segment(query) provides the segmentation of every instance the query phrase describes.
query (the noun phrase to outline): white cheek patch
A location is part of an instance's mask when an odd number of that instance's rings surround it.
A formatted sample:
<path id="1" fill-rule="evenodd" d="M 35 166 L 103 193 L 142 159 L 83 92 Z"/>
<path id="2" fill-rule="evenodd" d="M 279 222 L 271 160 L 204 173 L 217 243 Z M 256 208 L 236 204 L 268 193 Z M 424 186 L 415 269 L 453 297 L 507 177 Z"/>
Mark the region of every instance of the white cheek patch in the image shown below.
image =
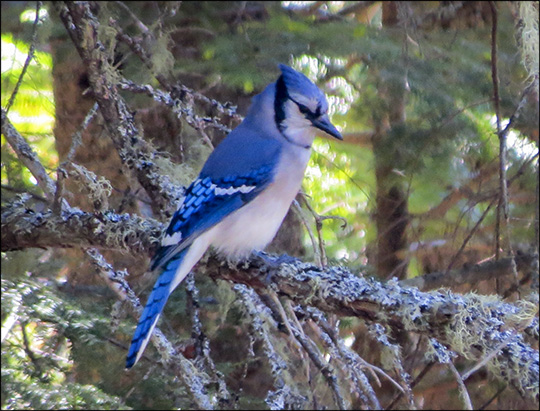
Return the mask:
<path id="1" fill-rule="evenodd" d="M 286 102 L 285 109 L 285 118 L 282 123 L 290 132 L 294 133 L 298 129 L 303 129 L 312 127 L 312 123 L 301 113 L 297 105 L 290 100 Z"/>
<path id="2" fill-rule="evenodd" d="M 215 186 L 215 195 L 231 195 L 239 192 L 242 193 L 248 193 L 255 189 L 255 186 L 249 186 L 243 185 L 239 187 L 235 187 L 223 188 Z"/>
<path id="3" fill-rule="evenodd" d="M 182 239 L 182 233 L 180 232 L 175 232 L 175 233 L 171 235 L 167 235 L 162 239 L 161 244 L 163 246 L 169 246 L 179 244 Z"/>

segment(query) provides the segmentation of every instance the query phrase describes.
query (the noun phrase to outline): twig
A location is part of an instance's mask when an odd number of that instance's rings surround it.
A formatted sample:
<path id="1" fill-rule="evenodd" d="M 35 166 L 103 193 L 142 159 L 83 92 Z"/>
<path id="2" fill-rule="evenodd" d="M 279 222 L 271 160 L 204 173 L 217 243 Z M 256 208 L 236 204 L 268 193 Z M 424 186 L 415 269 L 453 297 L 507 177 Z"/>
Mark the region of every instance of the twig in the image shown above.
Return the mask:
<path id="1" fill-rule="evenodd" d="M 19 159 L 28 169 L 36 179 L 40 187 L 43 191 L 48 200 L 52 203 L 54 199 L 55 185 L 53 181 L 49 176 L 40 161 L 37 155 L 8 119 L 6 110 L 2 107 L 1 112 L 1 131 L 10 145 L 17 155 Z"/>
<path id="2" fill-rule="evenodd" d="M 307 307 L 306 311 L 310 317 L 320 328 L 320 332 L 324 333 L 332 341 L 326 341 L 326 337 L 322 339 L 328 344 L 332 342 L 342 358 L 353 381 L 358 384 L 362 384 L 361 377 L 356 374 L 361 368 L 365 368 L 371 372 L 374 379 L 381 385 L 375 373 L 379 374 L 390 381 L 402 394 L 406 391 L 391 377 L 382 369 L 371 364 L 361 357 L 357 353 L 346 346 L 335 330 L 326 319 L 323 313 L 319 310 L 313 307 Z M 374 391 L 368 387 L 363 387 L 365 391 Z M 380 404 L 377 403 L 377 408 L 380 408 Z M 374 406 L 376 403 L 372 401 Z"/>
<path id="3" fill-rule="evenodd" d="M 97 112 L 98 108 L 99 108 L 98 103 L 94 103 L 94 104 L 85 117 L 82 123 L 77 130 L 72 136 L 71 139 L 72 142 L 69 149 L 63 164 L 64 166 L 68 162 L 72 161 L 77 148 L 82 144 L 82 134 L 88 127 L 90 122 L 94 117 Z"/>
<path id="4" fill-rule="evenodd" d="M 314 343 L 294 327 L 291 327 L 294 336 L 302 346 L 314 364 L 320 371 L 330 387 L 332 391 L 335 403 L 339 408 L 340 410 L 344 410 L 348 408 L 347 404 L 344 398 L 334 369 L 330 365 L 325 363 L 322 355 Z M 374 403 L 378 404 L 376 397 L 372 396 L 371 398 Z M 376 408 L 380 408 L 380 406 L 376 406 Z"/>
<path id="5" fill-rule="evenodd" d="M 213 148 L 211 140 L 204 130 L 207 127 L 212 127 L 225 133 L 229 133 L 231 129 L 224 125 L 216 117 L 202 117 L 194 113 L 193 104 L 184 101 L 189 94 L 185 94 L 181 91 L 174 90 L 170 93 L 164 92 L 160 90 L 155 90 L 149 85 L 137 85 L 131 81 L 123 79 L 119 84 L 120 88 L 136 93 L 141 93 L 146 94 L 159 103 L 163 104 L 170 108 L 179 118 L 183 118 L 188 124 L 196 130 L 201 133 L 204 141 L 209 147 Z"/>
<path id="6" fill-rule="evenodd" d="M 323 238 L 322 237 L 322 221 L 329 219 L 337 219 L 343 221 L 342 228 L 346 228 L 347 222 L 345 218 L 337 216 L 324 216 L 317 213 L 311 206 L 305 195 L 302 195 L 302 197 L 306 206 L 315 219 L 317 233 L 318 243 L 318 253 L 320 257 L 320 264 L 323 268 L 327 266 L 328 262 Z"/>
<path id="7" fill-rule="evenodd" d="M 230 402 L 231 396 L 227 388 L 226 382 L 221 373 L 217 369 L 210 355 L 210 344 L 209 340 L 203 331 L 199 310 L 200 305 L 199 296 L 199 290 L 195 283 L 194 274 L 190 273 L 186 279 L 186 291 L 188 298 L 188 311 L 191 311 L 192 325 L 192 333 L 195 337 L 195 343 L 197 347 L 196 351 L 196 355 L 203 358 L 204 362 L 199 363 L 202 368 L 203 363 L 209 368 L 213 375 L 213 377 L 219 388 L 217 396 L 218 403 L 223 405 Z M 200 373 L 206 370 L 200 368 Z M 199 361 L 194 361 L 196 365 Z"/>
<path id="8" fill-rule="evenodd" d="M 147 34 L 153 37 L 152 33 L 150 32 L 149 31 L 148 27 L 136 16 L 128 6 L 126 6 L 124 2 L 120 1 L 115 1 L 114 3 L 120 6 L 123 10 L 127 12 L 133 20 L 138 28 L 144 33 L 142 34 Z"/>
<path id="9" fill-rule="evenodd" d="M 205 379 L 201 373 L 196 369 L 194 365 L 181 354 L 176 351 L 172 345 L 158 328 L 155 328 L 152 334 L 151 340 L 161 356 L 165 364 L 173 368 L 175 372 L 183 381 L 184 385 L 189 391 L 198 407 L 202 409 L 213 409 L 212 402 L 206 393 L 205 387 L 206 383 Z M 120 300 L 128 302 L 132 312 L 140 317 L 143 309 L 139 299 L 130 287 L 125 278 L 127 271 L 117 271 L 109 264 L 98 250 L 94 249 L 85 250 L 92 263 L 97 269 L 98 273 L 118 296 Z"/>
<path id="10" fill-rule="evenodd" d="M 60 216 L 62 209 L 62 203 L 64 187 L 64 180 L 67 176 L 67 172 L 63 167 L 59 166 L 57 169 L 56 190 L 55 191 L 53 203 L 52 210 L 54 216 Z"/>
<path id="11" fill-rule="evenodd" d="M 451 271 L 445 270 L 429 273 L 413 278 L 402 280 L 399 283 L 404 286 L 411 287 L 417 287 L 422 290 L 436 289 L 442 287 L 455 287 L 464 284 L 475 284 L 481 281 L 513 275 L 513 261 L 514 259 L 518 269 L 525 269 L 532 266 L 533 259 L 537 257 L 535 254 L 523 254 L 518 252 L 517 257 L 506 257 L 499 260 L 487 261 L 472 265 L 467 265 L 460 269 Z"/>
<path id="12" fill-rule="evenodd" d="M 369 334 L 373 335 L 377 341 L 381 343 L 380 349 L 387 352 L 382 354 L 382 355 L 392 361 L 397 379 L 401 381 L 400 385 L 404 391 L 411 408 L 415 408 L 412 392 L 410 385 L 410 375 L 405 370 L 401 353 L 402 347 L 398 344 L 390 341 L 389 330 L 379 323 L 373 323 L 368 326 L 369 330 Z"/>
<path id="13" fill-rule="evenodd" d="M 499 88 L 499 81 L 497 67 L 497 12 L 495 2 L 491 1 L 489 3 L 491 10 L 492 17 L 491 40 L 491 69 L 493 88 L 493 99 L 495 108 L 497 135 L 499 139 L 499 196 L 497 209 L 496 228 L 495 226 L 496 236 L 496 245 L 495 249 L 496 259 L 499 259 L 500 249 L 500 240 L 501 234 L 500 230 L 501 224 L 501 212 L 507 225 L 508 220 L 507 197 L 506 170 L 506 134 L 501 131 L 500 105 Z"/>
<path id="14" fill-rule="evenodd" d="M 429 343 L 433 351 L 427 355 L 435 359 L 442 364 L 447 364 L 450 370 L 455 377 L 457 382 L 460 393 L 465 403 L 466 409 L 471 410 L 473 409 L 471 404 L 470 397 L 466 388 L 464 382 L 459 373 L 455 367 L 453 363 L 453 358 L 457 357 L 457 354 L 451 350 L 434 338 L 430 338 Z"/>
<path id="15" fill-rule="evenodd" d="M 502 131 L 505 137 L 507 136 L 509 131 L 513 124 L 519 117 L 521 111 L 525 105 L 528 96 L 534 89 L 534 83 L 531 83 L 524 89 L 521 96 L 520 101 L 514 112 L 510 117 L 508 123 Z"/>
<path id="16" fill-rule="evenodd" d="M 57 169 L 57 175 L 55 195 L 52 210 L 54 215 L 59 215 L 61 210 L 61 201 L 63 198 L 64 180 L 67 176 L 66 168 L 71 163 L 77 149 L 82 143 L 82 132 L 86 129 L 96 113 L 99 105 L 95 102 L 93 106 L 87 114 L 82 124 L 72 136 L 71 139 L 71 144 L 65 159 L 59 166 Z"/>
<path id="17" fill-rule="evenodd" d="M 0 186 L 2 190 L 6 190 L 17 193 L 23 193 L 28 194 L 35 199 L 42 202 L 47 203 L 48 200 L 46 198 L 27 189 L 23 189 L 2 184 Z"/>
<path id="18" fill-rule="evenodd" d="M 322 266 L 321 256 L 314 236 L 311 227 L 306 218 L 298 201 L 295 199 L 293 202 L 294 208 L 293 208 L 296 213 L 304 225 L 309 235 L 313 250 L 316 264 Z"/>
<path id="19" fill-rule="evenodd" d="M 465 404 L 465 408 L 468 410 L 473 410 L 473 407 L 471 401 L 470 396 L 464 383 L 464 382 L 452 361 L 448 361 L 448 365 L 451 371 L 454 375 L 457 381 L 460 393 L 463 399 Z"/>
<path id="20" fill-rule="evenodd" d="M 505 390 L 507 386 L 505 385 L 504 385 L 488 400 L 481 406 L 477 409 L 482 410 L 486 409 L 504 390 Z"/>
<path id="21" fill-rule="evenodd" d="M 492 200 L 475 225 L 464 240 L 460 248 L 457 252 L 454 257 L 449 264 L 446 271 L 450 271 L 454 264 L 457 260 L 476 231 L 480 225 L 495 202 L 496 201 Z"/>
<path id="22" fill-rule="evenodd" d="M 471 369 L 464 373 L 461 377 L 464 382 L 473 374 L 489 362 L 493 358 L 497 355 L 500 350 L 512 342 L 510 341 L 516 336 L 513 334 L 511 334 L 510 337 L 503 341 L 498 345 L 489 353 L 485 356 L 476 364 Z"/>
<path id="23" fill-rule="evenodd" d="M 427 373 L 433 366 L 436 362 L 429 362 L 422 370 L 410 385 L 411 391 L 424 377 Z M 387 407 L 385 407 L 385 410 L 390 410 L 394 409 L 398 401 L 402 398 L 404 394 L 400 392 L 397 395 Z"/>
<path id="24" fill-rule="evenodd" d="M 290 390 L 285 383 L 286 379 L 290 378 L 286 363 L 282 356 L 277 352 L 273 345 L 268 331 L 269 323 L 272 316 L 269 309 L 252 289 L 243 284 L 234 284 L 233 289 L 240 298 L 247 313 L 251 319 L 249 325 L 253 332 L 254 337 L 262 342 L 263 349 L 269 364 L 274 381 L 275 391 L 269 391 L 265 401 L 269 405 L 271 409 L 282 408 L 290 408 L 290 402 L 294 400 L 294 395 Z"/>
<path id="25" fill-rule="evenodd" d="M 36 357 L 30 346 L 30 344 L 26 330 L 27 322 L 24 320 L 20 322 L 23 339 L 24 346 L 24 350 L 34 366 L 35 370 L 35 373 L 42 382 L 45 382 L 43 377 L 44 377 L 42 368 L 40 362 L 39 358 Z"/>
<path id="26" fill-rule="evenodd" d="M 6 114 L 8 113 L 14 101 L 17 94 L 23 78 L 34 56 L 36 42 L 37 36 L 37 28 L 39 21 L 39 13 L 42 5 L 42 1 L 36 1 L 36 13 L 35 20 L 33 24 L 32 38 L 28 54 L 26 59 L 22 70 L 15 87 L 5 108 Z"/>

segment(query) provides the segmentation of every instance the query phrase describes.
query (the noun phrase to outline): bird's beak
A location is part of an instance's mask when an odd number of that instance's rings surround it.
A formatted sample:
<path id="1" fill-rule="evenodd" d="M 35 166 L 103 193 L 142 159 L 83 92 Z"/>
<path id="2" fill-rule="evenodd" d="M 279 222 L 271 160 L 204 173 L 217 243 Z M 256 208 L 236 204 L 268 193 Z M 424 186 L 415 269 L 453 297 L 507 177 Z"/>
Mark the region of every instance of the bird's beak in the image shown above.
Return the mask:
<path id="1" fill-rule="evenodd" d="M 343 138 L 341 134 L 337 129 L 330 121 L 327 114 L 317 119 L 313 120 L 312 122 L 313 126 L 323 131 L 329 135 L 337 139 L 342 140 L 343 140 Z"/>

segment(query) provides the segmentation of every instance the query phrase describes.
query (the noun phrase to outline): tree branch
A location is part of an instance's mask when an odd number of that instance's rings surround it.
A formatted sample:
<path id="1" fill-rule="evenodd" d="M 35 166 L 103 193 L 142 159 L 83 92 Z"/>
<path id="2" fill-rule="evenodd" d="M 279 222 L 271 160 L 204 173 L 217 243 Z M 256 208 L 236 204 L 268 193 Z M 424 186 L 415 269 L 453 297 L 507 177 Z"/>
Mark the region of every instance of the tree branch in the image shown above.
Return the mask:
<path id="1" fill-rule="evenodd" d="M 161 174 L 155 162 L 154 150 L 143 138 L 134 124 L 134 116 L 123 99 L 119 94 L 113 70 L 111 66 L 103 44 L 98 40 L 98 32 L 99 24 L 93 15 L 87 2 L 74 3 L 68 2 L 60 7 L 60 17 L 72 39 L 81 57 L 87 68 L 92 94 L 99 106 L 100 112 L 104 119 L 104 123 L 123 163 L 135 176 L 152 200 L 152 208 L 156 215 L 164 215 L 168 217 L 171 205 L 177 204 L 183 192 L 170 182 L 168 177 Z"/>
<path id="2" fill-rule="evenodd" d="M 15 99 L 23 79 L 30 64 L 30 63 L 34 56 L 35 49 L 37 37 L 37 28 L 39 23 L 40 17 L 40 10 L 42 6 L 42 2 L 37 0 L 36 5 L 36 12 L 35 19 L 33 24 L 31 41 L 29 51 L 21 72 L 15 87 L 5 108 L 6 114 L 8 113 Z"/>
<path id="3" fill-rule="evenodd" d="M 486 365 L 493 374 L 517 387 L 524 396 L 535 399 L 538 394 L 539 370 L 538 352 L 525 343 L 521 331 L 524 318 L 532 324 L 537 312 L 536 304 L 523 301 L 518 305 L 505 303 L 488 296 L 472 294 L 461 295 L 448 292 L 422 292 L 414 288 L 401 287 L 396 281 L 381 283 L 373 279 L 359 278 L 343 267 L 330 267 L 325 270 L 300 261 L 275 267 L 269 266 L 260 256 L 253 256 L 238 269 L 223 266 L 217 258 L 210 258 L 206 266 L 199 269 L 214 278 L 227 279 L 237 283 L 247 284 L 258 290 L 265 290 L 269 287 L 299 304 L 313 306 L 328 313 L 363 318 L 368 321 L 388 323 L 394 328 L 436 337 L 460 355 L 472 360 L 480 358 L 484 354 L 490 352 L 511 335 L 517 338 Z M 269 286 L 264 279 L 272 278 Z"/>
<path id="4" fill-rule="evenodd" d="M 38 159 L 37 155 L 23 137 L 19 133 L 8 119 L 6 110 L 2 107 L 1 112 L 1 131 L 10 145 L 17 155 L 20 160 L 29 170 L 36 179 L 40 187 L 43 191 L 48 200 L 52 203 L 54 199 L 55 187 L 54 181 L 50 178 L 45 169 Z"/>
<path id="5" fill-rule="evenodd" d="M 515 259 L 518 270 L 523 270 L 530 269 L 536 257 L 536 255 L 518 253 L 515 258 L 511 257 L 504 258 L 496 261 L 491 261 L 481 264 L 472 265 L 467 265 L 458 270 L 434 272 L 417 277 L 400 281 L 401 285 L 409 287 L 417 287 L 422 290 L 429 290 L 442 287 L 455 287 L 464 284 L 474 284 L 481 281 L 513 275 L 513 265 L 512 260 Z"/>
<path id="6" fill-rule="evenodd" d="M 152 219 L 144 219 L 138 216 L 126 214 L 117 214 L 112 212 L 98 213 L 87 213 L 77 209 L 71 209 L 56 216 L 51 210 L 38 212 L 28 208 L 24 204 L 26 200 L 22 198 L 2 207 L 1 219 L 1 251 L 11 251 L 34 247 L 44 248 L 49 247 L 94 247 L 112 249 L 128 250 L 133 253 L 147 253 L 156 247 L 164 229 L 164 225 Z"/>

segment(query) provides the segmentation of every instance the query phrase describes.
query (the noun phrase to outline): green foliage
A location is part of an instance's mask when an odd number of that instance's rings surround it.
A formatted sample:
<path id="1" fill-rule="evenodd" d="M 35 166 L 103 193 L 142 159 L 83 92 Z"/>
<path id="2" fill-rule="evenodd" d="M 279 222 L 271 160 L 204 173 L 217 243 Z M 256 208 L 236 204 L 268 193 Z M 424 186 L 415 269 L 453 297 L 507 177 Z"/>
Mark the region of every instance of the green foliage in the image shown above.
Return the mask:
<path id="1" fill-rule="evenodd" d="M 18 114 L 17 118 L 12 120 L 20 132 L 36 134 L 51 134 L 54 118 L 54 108 L 51 71 L 52 67 L 52 59 L 50 54 L 38 51 L 34 51 L 34 57 L 28 67 L 24 81 L 20 85 L 12 110 Z M 5 108 L 21 74 L 29 49 L 29 45 L 21 41 L 15 40 L 11 34 L 2 34 L 2 93 L 1 98 L 2 104 Z"/>
<path id="2" fill-rule="evenodd" d="M 382 29 L 346 20 L 337 22 L 315 22 L 312 17 L 289 16 L 276 8 L 270 8 L 269 19 L 262 21 L 249 21 L 239 26 L 237 32 L 223 32 L 205 45 L 204 58 L 184 65 L 188 69 L 220 73 L 225 84 L 250 91 L 252 87 L 260 88 L 275 77 L 277 62 L 291 63 L 290 56 L 295 56 L 294 63 L 313 78 L 320 78 L 327 92 L 337 96 L 350 94 L 352 98 L 341 100 L 343 114 L 333 120 L 346 126 L 348 131 L 372 129 L 390 108 L 380 92 L 390 95 L 402 93 L 405 79 L 409 90 L 405 94 L 407 123 L 392 129 L 386 136 L 386 149 L 377 153 L 379 163 L 391 164 L 396 173 L 396 179 L 410 191 L 409 203 L 411 212 L 422 213 L 437 205 L 448 193 L 448 189 L 464 184 L 498 154 L 498 143 L 493 134 L 491 95 L 490 26 L 461 30 L 450 35 L 445 30 L 435 30 L 427 33 L 411 32 L 412 40 L 404 46 L 402 29 Z M 324 156 L 315 154 L 310 164 L 304 186 L 318 212 L 324 212 L 329 204 L 341 204 L 332 212 L 347 219 L 354 229 L 341 229 L 339 220 L 324 221 L 323 236 L 330 256 L 356 258 L 364 254 L 366 245 L 376 237 L 369 210 L 374 208 L 375 184 L 372 174 L 374 164 L 370 148 L 355 148 L 341 144 L 332 144 L 332 149 L 324 152 Z M 498 51 L 500 70 L 520 89 L 519 84 L 527 74 L 520 67 L 512 39 L 513 27 L 505 14 L 499 26 L 500 43 Z M 449 219 L 445 222 L 433 221 L 423 229 L 440 235 L 441 225 L 456 224 Z M 343 81 L 339 87 L 329 88 L 331 75 L 338 74 Z M 502 93 L 503 103 L 514 98 L 506 87 Z M 465 228 L 470 219 L 459 219 Z M 306 245 L 310 246 L 309 238 L 306 234 Z M 355 61 L 345 66 L 347 59 Z M 322 142 L 315 147 L 326 147 Z"/>
<path id="3" fill-rule="evenodd" d="M 425 273 L 422 255 L 411 250 L 427 243 L 433 256 L 445 244 L 453 255 L 487 209 L 498 187 L 496 171 L 477 184 L 475 178 L 498 164 L 499 142 L 494 132 L 491 70 L 490 27 L 424 30 L 419 27 L 384 27 L 380 24 L 365 25 L 348 18 L 326 20 L 313 13 L 306 16 L 286 10 L 282 2 L 254 3 L 266 11 L 260 15 L 242 14 L 251 2 L 241 3 L 182 2 L 177 16 L 167 16 L 168 5 L 149 2 L 132 3 L 128 6 L 154 34 L 154 41 L 144 36 L 153 68 L 148 70 L 117 37 L 108 19 L 117 19 L 131 36 L 141 35 L 134 19 L 115 3 L 100 4 L 100 38 L 107 50 L 130 62 L 120 73 L 128 79 L 157 86 L 154 75 L 173 73 L 181 82 L 193 75 L 197 91 L 233 96 L 232 101 L 257 92 L 278 75 L 277 63 L 291 64 L 316 81 L 329 97 L 331 119 L 347 133 L 374 131 L 403 96 L 405 121 L 385 131 L 382 146 L 375 154 L 368 139 L 360 145 L 317 139 L 302 188 L 316 213 L 346 219 L 324 219 L 321 234 L 330 261 L 357 267 L 365 276 L 373 273 L 373 251 L 379 234 L 375 225 L 377 181 L 374 170 L 381 163 L 390 169 L 388 181 L 403 188 L 407 195 L 408 243 L 405 252 L 411 277 Z M 39 251 L 12 253 L 2 260 L 2 408 L 82 408 L 95 409 L 126 408 L 126 404 L 159 409 L 192 407 L 186 389 L 164 369 L 145 359 L 129 374 L 122 371 L 125 349 L 135 321 L 111 317 L 113 296 L 99 286 L 78 294 L 59 285 L 55 278 L 64 262 Z M 218 370 L 240 382 L 238 408 L 263 408 L 264 396 L 249 392 L 250 374 L 267 375 L 269 366 L 260 344 L 254 344 L 246 332 L 245 315 L 229 286 L 197 278 L 201 292 L 200 317 Z M 58 164 L 52 134 L 54 111 L 51 55 L 37 50 L 8 115 L 51 172 Z M 510 221 L 509 236 L 515 244 L 534 244 L 533 209 L 538 169 L 530 157 L 538 148 L 526 143 L 527 135 L 516 132 L 509 135 Z M 509 117 L 519 102 L 524 83 L 534 70 L 533 45 L 524 48 L 526 71 L 521 67 L 514 38 L 514 24 L 508 11 L 500 12 L 498 54 L 502 116 Z M 7 105 L 19 77 L 30 46 L 13 35 L 2 35 L 2 107 Z M 168 303 L 160 326 L 181 346 L 192 337 L 185 292 L 175 292 Z M 173 167 L 167 159 L 156 160 L 173 181 L 187 184 L 195 177 L 194 170 L 208 154 L 208 146 L 196 143 L 183 145 L 186 163 Z M 35 180 L 2 138 L 2 183 L 14 189 L 36 190 Z M 472 242 L 493 250 L 496 207 L 492 207 Z M 461 188 L 465 194 L 443 215 L 429 219 L 425 214 L 442 203 L 448 195 Z M 343 319 L 342 324 L 352 335 L 360 320 Z M 140 97 L 128 93 L 130 108 L 137 106 Z M 284 353 L 291 348 L 280 339 L 275 348 Z M 314 220 L 305 209 L 303 214 L 315 233 Z M 52 24 L 56 33 L 66 34 L 61 24 Z M 312 252 L 311 238 L 305 233 L 305 246 Z M 330 2 L 328 10 L 338 10 L 341 2 Z M 303 372 L 303 365 L 292 364 L 293 372 Z M 313 385 L 316 389 L 320 375 L 313 375 Z M 173 42 L 181 58 L 171 51 Z M 153 358 L 153 348 L 148 348 L 149 358 Z"/>
<path id="4" fill-rule="evenodd" d="M 313 203 L 316 212 L 324 216 L 333 215 L 344 218 L 347 222 L 345 228 L 343 221 L 339 219 L 324 220 L 322 232 L 328 254 L 333 259 L 347 259 L 349 263 L 364 261 L 366 247 L 371 238 L 369 234 L 373 233 L 368 214 L 370 202 L 369 187 L 374 187 L 374 182 L 369 171 L 373 164 L 373 157 L 371 151 L 354 147 L 344 147 L 339 143 L 320 140 L 315 143 L 311 161 L 308 166 L 303 184 L 303 189 Z M 308 251 L 313 247 L 308 242 Z"/>
<path id="5" fill-rule="evenodd" d="M 34 56 L 29 65 L 24 80 L 20 84 L 17 94 L 9 113 L 9 118 L 19 132 L 22 132 L 38 155 L 45 167 L 53 169 L 58 162 L 52 130 L 54 122 L 54 108 L 52 82 L 52 59 L 49 53 L 35 51 Z M 11 34 L 2 34 L 2 75 L 1 79 L 2 89 L 1 99 L 2 107 L 6 107 L 12 95 L 23 69 L 29 49 L 29 45 L 20 40 L 15 40 Z M 25 186 L 29 188 L 35 186 L 35 180 L 27 169 L 19 162 L 2 135 L 1 146 L 2 172 L 1 177 L 2 184 L 21 189 Z"/>
<path id="6" fill-rule="evenodd" d="M 28 279 L 15 282 L 2 279 L 2 409 L 55 409 L 59 408 L 80 409 L 127 409 L 121 400 L 104 392 L 96 386 L 70 382 L 70 375 L 74 370 L 73 353 L 74 347 L 79 341 L 89 348 L 98 336 L 99 341 L 103 341 L 101 328 L 107 323 L 95 316 L 90 316 L 75 305 L 68 302 L 65 295 L 60 294 L 44 284 Z"/>

